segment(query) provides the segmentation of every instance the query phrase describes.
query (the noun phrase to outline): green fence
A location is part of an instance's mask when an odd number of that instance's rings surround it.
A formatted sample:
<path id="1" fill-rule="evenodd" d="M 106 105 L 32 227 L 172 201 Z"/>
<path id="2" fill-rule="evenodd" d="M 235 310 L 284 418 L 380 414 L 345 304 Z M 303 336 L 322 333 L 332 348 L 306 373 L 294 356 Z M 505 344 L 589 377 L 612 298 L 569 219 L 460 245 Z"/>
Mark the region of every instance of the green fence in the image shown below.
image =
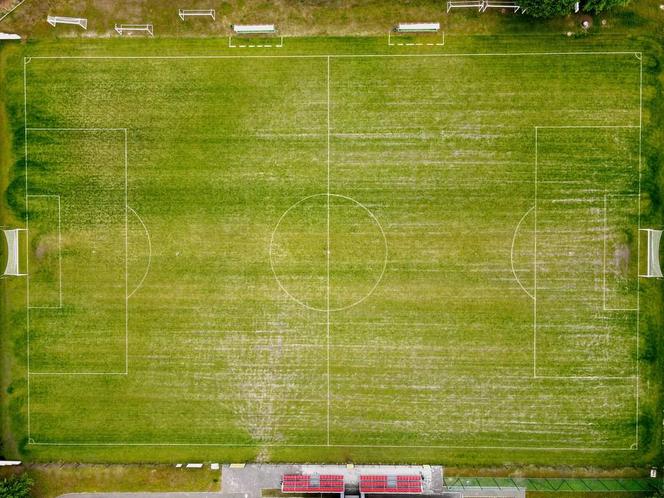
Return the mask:
<path id="1" fill-rule="evenodd" d="M 489 488 L 498 489 L 519 487 L 532 491 L 586 492 L 658 492 L 661 488 L 661 480 L 655 479 L 636 478 L 632 479 L 562 478 L 519 478 L 497 477 L 445 477 L 444 482 L 448 489 L 456 491 L 461 491 L 467 488 Z"/>

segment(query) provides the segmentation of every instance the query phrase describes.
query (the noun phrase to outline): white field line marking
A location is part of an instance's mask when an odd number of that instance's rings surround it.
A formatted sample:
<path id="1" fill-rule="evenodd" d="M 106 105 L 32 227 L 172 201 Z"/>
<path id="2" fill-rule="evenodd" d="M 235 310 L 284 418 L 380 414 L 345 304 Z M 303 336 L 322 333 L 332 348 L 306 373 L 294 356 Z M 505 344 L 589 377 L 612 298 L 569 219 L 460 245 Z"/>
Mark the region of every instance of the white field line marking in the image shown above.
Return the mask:
<path id="1" fill-rule="evenodd" d="M 290 444 L 268 443 L 255 444 L 227 443 L 143 443 L 131 442 L 127 443 L 121 442 L 117 443 L 103 442 L 96 443 L 62 442 L 37 442 L 33 440 L 27 444 L 35 446 L 76 446 L 85 447 L 90 446 L 109 447 L 120 446 L 165 447 L 221 447 L 254 448 L 266 447 L 287 448 L 295 447 L 310 448 L 324 448 L 328 447 L 341 448 L 374 448 L 378 449 L 385 448 L 444 449 L 477 449 L 500 450 L 543 451 L 564 451 L 583 452 L 587 451 L 598 452 L 620 452 L 635 451 L 635 447 L 608 447 L 604 448 L 592 447 L 547 447 L 525 446 L 473 446 L 451 445 L 385 445 L 339 444 L 322 445 L 310 444 Z"/>
<path id="2" fill-rule="evenodd" d="M 542 129 L 622 129 L 629 128 L 637 129 L 640 127 L 637 125 L 589 125 L 567 126 L 558 126 L 556 125 L 546 126 L 539 125 L 535 128 Z"/>
<path id="3" fill-rule="evenodd" d="M 129 209 L 128 202 L 128 136 L 127 129 L 124 129 L 124 186 L 125 222 L 125 374 L 128 374 L 128 303 L 128 225 L 128 213 Z"/>
<path id="4" fill-rule="evenodd" d="M 326 284 L 326 325 L 327 357 L 326 361 L 327 371 L 327 445 L 330 445 L 330 386 L 331 382 L 330 369 L 330 267 L 330 252 L 331 248 L 330 229 L 330 196 L 331 192 L 330 187 L 330 59 L 328 56 L 327 61 L 327 84 L 326 88 L 327 94 L 327 177 L 326 185 L 327 191 L 327 218 L 326 271 L 327 275 Z"/>
<path id="5" fill-rule="evenodd" d="M 524 52 L 502 53 L 469 53 L 447 54 L 383 54 L 313 55 L 224 55 L 152 56 L 37 56 L 24 58 L 24 110 L 27 109 L 27 103 L 25 79 L 25 66 L 32 58 L 47 60 L 51 59 L 112 60 L 150 59 L 171 60 L 202 59 L 239 59 L 280 58 L 311 59 L 327 57 L 348 58 L 416 57 L 479 57 L 496 56 L 501 57 L 520 56 L 584 56 L 607 55 L 636 55 L 638 59 L 642 53 L 630 51 L 598 51 L 592 52 L 580 51 L 578 52 Z M 530 447 L 482 446 L 381 445 L 329 445 L 333 447 L 396 448 L 420 448 L 501 449 L 508 450 L 512 449 L 542 451 L 635 451 L 634 444 L 629 448 L 576 448 L 566 447 L 552 448 Z M 96 446 L 105 445 L 184 446 L 221 446 L 254 447 L 262 445 L 235 445 L 201 444 L 193 445 L 186 443 L 144 443 L 36 443 L 29 437 L 29 444 L 82 446 L 89 445 Z M 312 447 L 322 447 L 318 445 L 299 445 L 265 444 L 264 446 L 287 447 L 293 446 Z M 29 408 L 30 392 L 28 386 L 28 436 L 30 432 L 30 413 Z M 27 134 L 27 112 L 24 112 L 24 125 Z M 535 285 L 535 294 L 534 305 L 536 311 L 536 294 L 537 286 Z M 26 173 L 27 171 L 27 139 L 26 141 Z M 637 415 L 638 413 L 638 387 L 637 389 Z M 535 260 L 535 280 L 537 275 L 536 271 L 537 265 Z M 28 354 L 29 352 L 29 332 L 28 334 Z M 639 322 L 637 318 L 637 337 Z M 27 174 L 26 176 L 26 193 L 27 191 Z M 638 433 L 638 418 L 637 420 L 637 435 Z M 286 293 L 290 294 L 279 284 Z M 637 372 L 637 386 L 639 381 Z M 639 180 L 639 192 L 641 187 Z M 535 202 L 535 214 L 537 211 Z M 583 128 L 587 126 L 577 126 Z M 535 238 L 537 233 L 535 229 Z"/>
<path id="6" fill-rule="evenodd" d="M 334 54 L 308 55 L 193 55 L 171 56 L 33 56 L 32 59 L 70 59 L 101 60 L 152 59 L 173 60 L 184 59 L 223 59 L 246 58 L 289 58 L 312 59 L 322 59 L 327 57 L 336 58 L 372 58 L 395 57 L 489 57 L 493 56 L 500 57 L 549 56 L 585 56 L 608 55 L 634 55 L 638 52 L 630 51 L 599 51 L 595 52 L 580 51 L 576 52 L 524 52 L 502 53 L 498 52 L 492 53 L 459 53 L 455 54 L 447 53 L 419 54 Z"/>
<path id="7" fill-rule="evenodd" d="M 607 210 L 607 193 L 605 189 L 604 200 L 604 223 L 603 246 L 603 310 L 606 310 L 606 296 L 607 292 L 606 275 L 606 255 L 608 231 Z"/>
<path id="8" fill-rule="evenodd" d="M 20 2 L 11 9 L 5 13 L 0 17 L 0 22 L 3 20 L 19 7 L 27 0 L 21 0 Z"/>
<path id="9" fill-rule="evenodd" d="M 639 196 L 638 201 L 638 212 L 637 225 L 639 237 L 637 239 L 637 274 L 640 270 L 640 247 L 641 213 L 641 199 L 642 157 L 642 128 L 643 124 L 642 119 L 643 95 L 643 65 L 642 54 L 638 52 L 638 56 L 640 62 L 639 77 L 639 126 L 638 179 L 638 192 Z M 636 374 L 637 378 L 636 385 L 636 404 L 635 413 L 636 417 L 635 430 L 635 445 L 637 450 L 639 445 L 639 422 L 638 424 L 640 406 L 639 405 L 639 391 L 640 383 L 639 379 L 640 369 L 639 361 L 640 335 L 640 278 L 637 278 L 637 313 L 636 336 Z"/>
<path id="10" fill-rule="evenodd" d="M 329 309 L 330 312 L 336 312 L 348 309 L 358 305 L 370 297 L 381 282 L 386 270 L 388 259 L 388 246 L 386 234 L 382 226 L 377 218 L 365 205 L 350 197 L 338 194 L 329 193 L 329 197 L 334 197 L 347 200 L 362 208 L 369 216 L 378 228 L 383 239 L 384 247 L 384 260 L 381 272 L 373 286 L 362 298 L 348 305 Z M 325 312 L 329 311 L 324 307 L 314 307 L 304 302 L 291 294 L 281 282 L 277 274 L 274 264 L 272 250 L 276 233 L 281 223 L 288 213 L 302 203 L 312 198 L 324 196 L 328 196 L 327 192 L 309 195 L 301 199 L 289 207 L 280 217 L 273 231 L 270 239 L 269 256 L 271 269 L 276 281 L 283 292 L 296 302 L 306 308 L 314 311 Z"/>
<path id="11" fill-rule="evenodd" d="M 274 44 L 270 43 L 266 44 L 244 44 L 234 45 L 232 41 L 232 35 L 228 35 L 228 47 L 231 48 L 282 48 L 284 45 L 283 41 L 284 37 L 282 36 L 279 37 L 279 43 Z"/>
<path id="12" fill-rule="evenodd" d="M 61 309 L 63 305 L 62 292 L 62 258 L 61 235 L 61 196 L 58 194 L 27 194 L 26 199 L 33 198 L 57 198 L 58 214 L 58 229 L 57 233 L 58 245 L 58 255 L 59 277 L 59 306 L 31 306 L 28 301 L 28 309 Z M 29 222 L 29 209 L 26 209 L 26 222 Z M 28 272 L 29 274 L 29 267 Z"/>
<path id="13" fill-rule="evenodd" d="M 126 296 L 127 292 L 128 278 L 127 272 L 128 264 L 127 244 L 128 236 L 127 230 L 128 218 L 127 195 L 128 191 L 127 162 L 127 128 L 108 128 L 56 127 L 52 128 L 40 127 L 27 128 L 27 87 L 26 64 L 32 60 L 26 57 L 24 61 L 24 99 L 25 173 L 25 191 L 26 209 L 28 205 L 28 198 L 34 195 L 28 193 L 28 131 L 65 132 L 80 132 L 121 131 L 124 135 L 124 169 L 125 223 L 125 372 L 101 372 L 97 373 L 87 372 L 30 372 L 30 348 L 30 325 L 29 318 L 31 309 L 44 309 L 44 307 L 29 307 L 29 280 L 26 278 L 26 312 L 27 360 L 28 368 L 27 372 L 28 406 L 28 437 L 30 441 L 30 376 L 35 375 L 65 375 L 69 376 L 76 375 L 128 375 L 128 300 Z M 29 228 L 29 215 L 26 215 L 26 228 Z"/>
<path id="14" fill-rule="evenodd" d="M 522 223 L 529 214 L 533 211 L 535 207 L 534 206 L 527 210 L 518 223 L 515 229 L 512 241 L 510 255 L 510 263 L 513 275 L 516 281 L 521 288 L 531 299 L 535 299 L 534 295 L 529 292 L 522 284 L 516 273 L 514 265 L 514 249 L 516 240 L 520 227 Z"/>
<path id="15" fill-rule="evenodd" d="M 636 380 L 636 375 L 620 376 L 591 376 L 593 375 L 585 376 L 573 376 L 555 375 L 553 376 L 538 376 L 537 379 L 550 380 Z"/>
<path id="16" fill-rule="evenodd" d="M 442 42 L 426 42 L 428 43 L 422 42 L 409 43 L 399 42 L 391 42 L 391 31 L 388 31 L 388 46 L 445 46 L 445 31 L 442 31 Z"/>
<path id="17" fill-rule="evenodd" d="M 140 281 L 133 291 L 127 295 L 127 299 L 131 298 L 134 294 L 142 285 L 148 274 L 150 270 L 152 257 L 152 246 L 150 234 L 148 229 L 146 225 L 142 219 L 134 209 L 129 206 L 127 206 L 130 211 L 134 214 L 139 221 L 143 227 L 145 234 L 147 238 L 148 246 L 148 261 L 146 269 Z"/>
<path id="18" fill-rule="evenodd" d="M 535 263 L 535 293 L 534 306 L 535 310 L 534 319 L 534 347 L 533 351 L 534 355 L 533 364 L 534 378 L 541 379 L 566 380 L 590 380 L 633 379 L 635 382 L 636 396 L 636 409 L 635 422 L 636 442 L 630 446 L 630 450 L 638 450 L 639 404 L 639 372 L 638 349 L 639 321 L 639 285 L 640 281 L 637 281 L 637 341 L 636 372 L 636 376 L 618 376 L 614 377 L 600 376 L 538 376 L 536 372 L 536 356 L 537 322 L 536 311 L 537 307 L 536 303 L 537 289 L 537 263 Z M 622 128 L 639 128 L 639 134 L 639 228 L 640 226 L 640 205 L 641 183 L 641 126 L 627 125 L 603 126 L 582 125 L 578 126 L 535 126 L 535 240 L 537 235 L 537 193 L 538 183 L 537 179 L 538 173 L 538 132 L 539 128 L 553 129 L 578 128 L 613 128 L 617 129 Z M 537 257 L 537 243 L 535 242 L 535 260 Z M 640 249 L 637 249 L 638 254 L 637 258 L 640 257 Z M 637 243 L 640 243 L 640 237 Z"/>
<path id="19" fill-rule="evenodd" d="M 85 128 L 67 127 L 63 128 L 57 127 L 52 128 L 38 127 L 27 128 L 27 131 L 80 131 L 85 132 L 108 131 L 125 131 L 125 128 Z"/>
<path id="20" fill-rule="evenodd" d="M 616 311 L 635 312 L 639 310 L 636 308 L 611 308 L 606 306 L 607 287 L 606 278 L 606 260 L 607 250 L 608 228 L 608 197 L 637 197 L 639 194 L 609 194 L 605 191 L 604 198 L 604 226 L 603 249 L 603 311 Z M 639 278 L 637 268 L 637 279 Z"/>
<path id="21" fill-rule="evenodd" d="M 30 315 L 29 304 L 30 300 L 29 293 L 29 251 L 29 244 L 26 244 L 26 262 L 28 269 L 28 274 L 26 278 L 26 347 L 27 389 L 27 432 L 28 442 L 32 441 L 31 437 L 30 384 Z M 24 127 L 24 146 L 25 192 L 26 220 L 26 228 L 29 237 L 29 217 L 27 213 L 29 212 L 28 187 L 28 141 L 27 118 L 27 64 L 31 60 L 24 56 L 23 63 L 23 67 Z"/>
<path id="22" fill-rule="evenodd" d="M 125 372 L 60 372 L 54 371 L 52 372 L 30 372 L 29 375 L 34 376 L 103 376 L 124 376 L 128 374 Z"/>
<path id="23" fill-rule="evenodd" d="M 537 227 L 537 216 L 538 212 L 537 208 L 538 204 L 538 127 L 535 127 L 535 148 L 534 197 L 534 266 L 533 270 L 534 274 L 533 279 L 534 284 L 533 285 L 533 377 L 537 379 Z"/>

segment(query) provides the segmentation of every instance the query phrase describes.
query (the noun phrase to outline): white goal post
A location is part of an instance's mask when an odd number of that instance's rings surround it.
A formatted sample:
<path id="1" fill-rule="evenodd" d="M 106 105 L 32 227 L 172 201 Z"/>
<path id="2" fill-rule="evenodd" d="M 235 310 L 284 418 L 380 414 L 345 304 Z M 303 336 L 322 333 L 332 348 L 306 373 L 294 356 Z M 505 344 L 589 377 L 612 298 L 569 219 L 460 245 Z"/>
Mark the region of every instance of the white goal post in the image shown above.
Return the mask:
<path id="1" fill-rule="evenodd" d="M 483 8 L 480 12 L 485 12 L 489 8 L 507 8 L 512 9 L 515 13 L 519 11 L 520 7 L 516 1 L 503 1 L 499 0 L 493 1 L 489 0 L 485 0 Z"/>
<path id="2" fill-rule="evenodd" d="M 19 237 L 21 233 L 27 233 L 27 229 L 3 229 L 4 237 L 6 241 L 7 249 L 7 261 L 3 276 L 25 276 L 27 273 L 20 272 L 19 241 Z"/>
<path id="3" fill-rule="evenodd" d="M 512 9 L 515 13 L 519 11 L 525 12 L 525 9 L 521 9 L 521 7 L 517 1 L 503 0 L 447 0 L 447 12 L 448 14 L 452 8 L 477 8 L 480 12 L 484 12 L 489 8 L 499 8 Z"/>
<path id="4" fill-rule="evenodd" d="M 213 20 L 217 20 L 216 19 L 215 9 L 208 9 L 204 10 L 200 9 L 179 9 L 178 14 L 181 20 L 184 21 L 186 17 L 195 16 L 207 16 L 212 17 Z"/>
<path id="5" fill-rule="evenodd" d="M 477 8 L 481 12 L 484 7 L 484 0 L 479 0 L 475 1 L 471 0 L 467 0 L 463 1 L 447 1 L 447 13 L 449 13 L 452 8 Z"/>
<path id="6" fill-rule="evenodd" d="M 131 34 L 134 32 L 147 32 L 151 36 L 153 36 L 153 24 L 115 24 L 115 30 L 118 34 L 123 35 L 126 33 Z"/>
<path id="7" fill-rule="evenodd" d="M 87 26 L 88 22 L 86 18 L 63 17 L 61 16 L 51 16 L 47 16 L 47 21 L 50 25 L 54 27 L 59 24 L 77 25 L 87 30 Z"/>
<path id="8" fill-rule="evenodd" d="M 663 278 L 664 276 L 661 269 L 660 262 L 660 243 L 663 231 L 664 230 L 648 229 L 640 229 L 640 231 L 647 233 L 647 270 L 646 274 L 639 275 L 642 277 L 651 278 Z"/>

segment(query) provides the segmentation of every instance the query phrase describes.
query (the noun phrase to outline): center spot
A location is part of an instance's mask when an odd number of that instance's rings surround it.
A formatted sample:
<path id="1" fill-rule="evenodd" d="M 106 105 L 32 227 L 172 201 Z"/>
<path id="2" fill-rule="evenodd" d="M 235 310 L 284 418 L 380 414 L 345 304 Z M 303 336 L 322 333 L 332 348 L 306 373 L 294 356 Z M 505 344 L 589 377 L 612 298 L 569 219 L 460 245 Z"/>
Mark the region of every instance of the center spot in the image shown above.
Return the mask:
<path id="1" fill-rule="evenodd" d="M 302 199 L 285 211 L 275 227 L 270 244 L 270 260 L 274 274 L 280 287 L 288 296 L 307 308 L 322 311 L 337 311 L 351 307 L 365 300 L 377 287 L 383 275 L 387 260 L 387 243 L 382 227 L 374 215 L 363 205 L 352 198 L 336 194 L 316 194 Z"/>

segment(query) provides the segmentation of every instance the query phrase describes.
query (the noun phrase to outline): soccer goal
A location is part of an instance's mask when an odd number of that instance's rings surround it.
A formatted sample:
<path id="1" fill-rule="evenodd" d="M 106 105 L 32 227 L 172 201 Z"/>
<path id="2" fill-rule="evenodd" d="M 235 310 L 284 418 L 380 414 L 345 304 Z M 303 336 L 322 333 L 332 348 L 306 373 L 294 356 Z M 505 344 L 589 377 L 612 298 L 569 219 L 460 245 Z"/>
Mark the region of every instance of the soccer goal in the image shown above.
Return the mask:
<path id="1" fill-rule="evenodd" d="M 47 21 L 50 25 L 54 27 L 59 24 L 77 25 L 87 30 L 87 26 L 88 22 L 86 18 L 63 17 L 59 16 L 47 16 Z"/>
<path id="2" fill-rule="evenodd" d="M 3 276 L 24 276 L 28 273 L 20 271 L 20 238 L 21 234 L 27 234 L 26 229 L 3 229 L 4 236 L 7 248 L 6 264 Z"/>
<path id="3" fill-rule="evenodd" d="M 115 24 L 115 31 L 121 35 L 128 34 L 130 35 L 136 32 L 145 32 L 152 36 L 153 36 L 153 24 Z"/>
<path id="4" fill-rule="evenodd" d="M 449 13 L 451 9 L 456 8 L 474 8 L 481 12 L 484 7 L 484 0 L 475 1 L 471 0 L 461 1 L 454 1 L 452 0 L 447 2 L 447 13 Z"/>
<path id="5" fill-rule="evenodd" d="M 513 1 L 504 1 L 496 0 L 498 1 L 485 0 L 484 5 L 481 12 L 485 12 L 489 8 L 512 9 L 516 14 L 520 10 L 520 6 L 517 2 Z"/>
<path id="6" fill-rule="evenodd" d="M 207 16 L 212 17 L 213 20 L 217 20 L 216 19 L 215 9 L 208 9 L 204 10 L 200 9 L 179 9 L 178 15 L 183 22 L 187 17 L 205 17 Z"/>
<path id="7" fill-rule="evenodd" d="M 640 277 L 653 278 L 663 278 L 664 276 L 661 269 L 660 262 L 660 243 L 663 231 L 664 230 L 648 229 L 641 229 L 641 232 L 646 232 L 647 236 L 647 270 L 645 274 L 641 274 Z"/>

